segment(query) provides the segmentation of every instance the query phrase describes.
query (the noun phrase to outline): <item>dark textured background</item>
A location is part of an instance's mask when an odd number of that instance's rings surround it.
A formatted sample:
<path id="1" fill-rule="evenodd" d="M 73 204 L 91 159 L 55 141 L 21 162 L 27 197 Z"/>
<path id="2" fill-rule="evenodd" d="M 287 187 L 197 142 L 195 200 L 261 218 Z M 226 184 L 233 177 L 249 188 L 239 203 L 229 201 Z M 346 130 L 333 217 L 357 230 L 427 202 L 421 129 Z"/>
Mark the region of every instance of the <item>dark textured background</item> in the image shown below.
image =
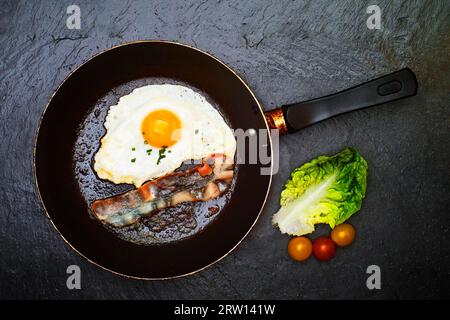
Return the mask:
<path id="1" fill-rule="evenodd" d="M 450 12 L 450 1 L 278 1 L 97 1 L 1 1 L 0 9 L 0 198 L 0 298 L 200 298 L 450 298 L 449 201 Z M 38 119 L 52 93 L 71 70 L 97 52 L 123 42 L 138 39 L 170 39 L 194 45 L 213 54 L 228 64 L 247 80 L 266 109 L 331 93 L 409 65 L 416 73 L 420 86 L 419 94 L 413 98 L 340 116 L 281 139 L 280 172 L 274 176 L 273 188 L 259 222 L 237 250 L 216 265 L 194 276 L 170 281 L 149 282 L 126 279 L 102 270 L 84 260 L 66 246 L 43 214 L 34 186 L 32 166 L 33 141 Z M 360 212 L 351 219 L 358 231 L 358 239 L 351 247 L 339 251 L 335 259 L 328 263 L 319 263 L 313 258 L 302 264 L 291 261 L 285 251 L 288 238 L 271 227 L 271 216 L 278 208 L 279 194 L 292 169 L 318 155 L 335 153 L 348 145 L 357 147 L 369 162 L 370 172 L 367 197 Z M 379 4 L 383 11 L 382 30 L 367 30 L 365 8 L 370 4 Z M 82 9 L 82 30 L 68 30 L 65 25 L 67 5 L 77 3 Z M 380 265 L 382 272 L 382 290 L 369 291 L 366 287 L 366 267 L 372 264 Z M 82 290 L 66 290 L 66 266 L 78 264 L 82 271 Z M 328 229 L 320 228 L 318 234 Z"/>

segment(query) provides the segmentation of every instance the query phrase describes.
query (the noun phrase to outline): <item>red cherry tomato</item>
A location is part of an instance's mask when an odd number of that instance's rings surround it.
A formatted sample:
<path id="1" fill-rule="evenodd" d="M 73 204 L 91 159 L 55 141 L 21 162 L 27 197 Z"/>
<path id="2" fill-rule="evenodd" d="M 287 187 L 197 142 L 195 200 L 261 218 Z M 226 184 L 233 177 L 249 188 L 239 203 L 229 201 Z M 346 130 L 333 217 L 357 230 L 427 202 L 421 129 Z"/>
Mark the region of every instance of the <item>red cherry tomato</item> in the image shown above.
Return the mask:
<path id="1" fill-rule="evenodd" d="M 333 241 L 328 237 L 323 236 L 315 239 L 313 243 L 313 253 L 316 258 L 321 261 L 327 261 L 331 259 L 335 256 L 336 248 L 336 247 Z"/>
<path id="2" fill-rule="evenodd" d="M 200 175 L 203 176 L 210 175 L 212 172 L 212 168 L 208 165 L 209 164 L 205 162 L 201 165 L 203 166 L 198 167 L 198 169 L 197 169 Z"/>

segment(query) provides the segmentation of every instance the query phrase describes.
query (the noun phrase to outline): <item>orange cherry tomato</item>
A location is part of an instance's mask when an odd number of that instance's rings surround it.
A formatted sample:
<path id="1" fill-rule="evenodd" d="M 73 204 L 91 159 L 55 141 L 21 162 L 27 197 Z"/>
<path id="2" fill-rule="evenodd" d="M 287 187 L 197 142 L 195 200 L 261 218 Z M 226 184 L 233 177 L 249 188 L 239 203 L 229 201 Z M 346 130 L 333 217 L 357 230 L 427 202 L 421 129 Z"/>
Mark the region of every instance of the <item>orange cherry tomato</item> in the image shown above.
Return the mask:
<path id="1" fill-rule="evenodd" d="M 335 256 L 336 248 L 336 247 L 333 241 L 328 237 L 322 236 L 314 240 L 313 247 L 313 253 L 316 258 L 321 261 L 327 261 L 331 259 Z"/>
<path id="2" fill-rule="evenodd" d="M 305 237 L 294 237 L 289 241 L 288 246 L 288 252 L 290 256 L 293 260 L 299 261 L 303 261 L 308 259 L 310 256 L 312 252 L 312 243 L 310 239 Z"/>
<path id="3" fill-rule="evenodd" d="M 332 230 L 331 234 L 331 238 L 336 245 L 343 247 L 350 245 L 354 240 L 355 238 L 356 232 L 354 228 L 351 224 L 345 223 L 344 223 L 337 226 Z"/>

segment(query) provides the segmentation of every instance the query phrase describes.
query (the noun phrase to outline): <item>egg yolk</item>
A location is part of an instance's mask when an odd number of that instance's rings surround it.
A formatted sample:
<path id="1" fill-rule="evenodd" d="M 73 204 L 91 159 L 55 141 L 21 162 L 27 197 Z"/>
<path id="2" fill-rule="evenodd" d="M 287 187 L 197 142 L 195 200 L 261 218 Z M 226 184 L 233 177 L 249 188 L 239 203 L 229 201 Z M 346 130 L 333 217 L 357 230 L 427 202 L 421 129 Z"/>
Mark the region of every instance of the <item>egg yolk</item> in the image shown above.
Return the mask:
<path id="1" fill-rule="evenodd" d="M 152 146 L 159 148 L 165 147 L 169 147 L 176 143 L 180 138 L 180 134 L 181 122 L 176 114 L 168 110 L 156 110 L 149 113 L 145 118 L 142 123 L 141 128 L 142 134 L 146 142 Z"/>

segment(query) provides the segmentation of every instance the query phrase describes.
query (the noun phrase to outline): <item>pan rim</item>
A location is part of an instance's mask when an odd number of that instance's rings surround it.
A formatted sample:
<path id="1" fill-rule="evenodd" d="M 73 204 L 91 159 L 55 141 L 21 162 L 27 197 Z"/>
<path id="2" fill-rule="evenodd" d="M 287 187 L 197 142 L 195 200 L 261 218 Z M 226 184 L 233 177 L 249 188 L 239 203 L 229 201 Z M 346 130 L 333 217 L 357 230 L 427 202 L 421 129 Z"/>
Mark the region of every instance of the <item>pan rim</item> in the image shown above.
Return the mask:
<path id="1" fill-rule="evenodd" d="M 232 68 L 222 61 L 206 51 L 184 43 L 170 40 L 136 40 L 119 44 L 103 50 L 89 57 L 69 73 L 52 93 L 38 120 L 37 129 L 36 127 L 33 148 L 33 159 L 32 163 L 34 183 L 41 207 L 53 227 L 67 245 L 80 256 L 92 264 L 102 269 L 123 277 L 130 279 L 153 281 L 162 280 L 167 280 L 181 278 L 193 275 L 206 269 L 217 263 L 226 257 L 236 249 L 248 235 L 257 223 L 264 208 L 271 188 L 273 175 L 273 146 L 268 123 L 263 109 L 261 104 L 251 88 L 240 75 L 235 72 Z M 264 121 L 268 134 L 271 155 L 270 172 L 268 185 L 264 200 L 258 213 L 253 223 L 247 231 L 236 244 L 223 255 L 212 262 L 202 267 L 190 272 L 168 277 L 143 277 L 128 275 L 108 268 L 90 259 L 77 249 L 67 240 L 54 223 L 43 200 L 39 186 L 36 167 L 36 148 L 40 129 L 47 110 L 54 97 L 66 81 L 80 68 L 93 59 L 100 55 L 121 47 L 135 44 L 138 43 L 162 43 L 185 47 L 198 52 L 214 60 L 225 67 L 228 70 L 241 82 L 251 95 L 256 103 Z"/>

